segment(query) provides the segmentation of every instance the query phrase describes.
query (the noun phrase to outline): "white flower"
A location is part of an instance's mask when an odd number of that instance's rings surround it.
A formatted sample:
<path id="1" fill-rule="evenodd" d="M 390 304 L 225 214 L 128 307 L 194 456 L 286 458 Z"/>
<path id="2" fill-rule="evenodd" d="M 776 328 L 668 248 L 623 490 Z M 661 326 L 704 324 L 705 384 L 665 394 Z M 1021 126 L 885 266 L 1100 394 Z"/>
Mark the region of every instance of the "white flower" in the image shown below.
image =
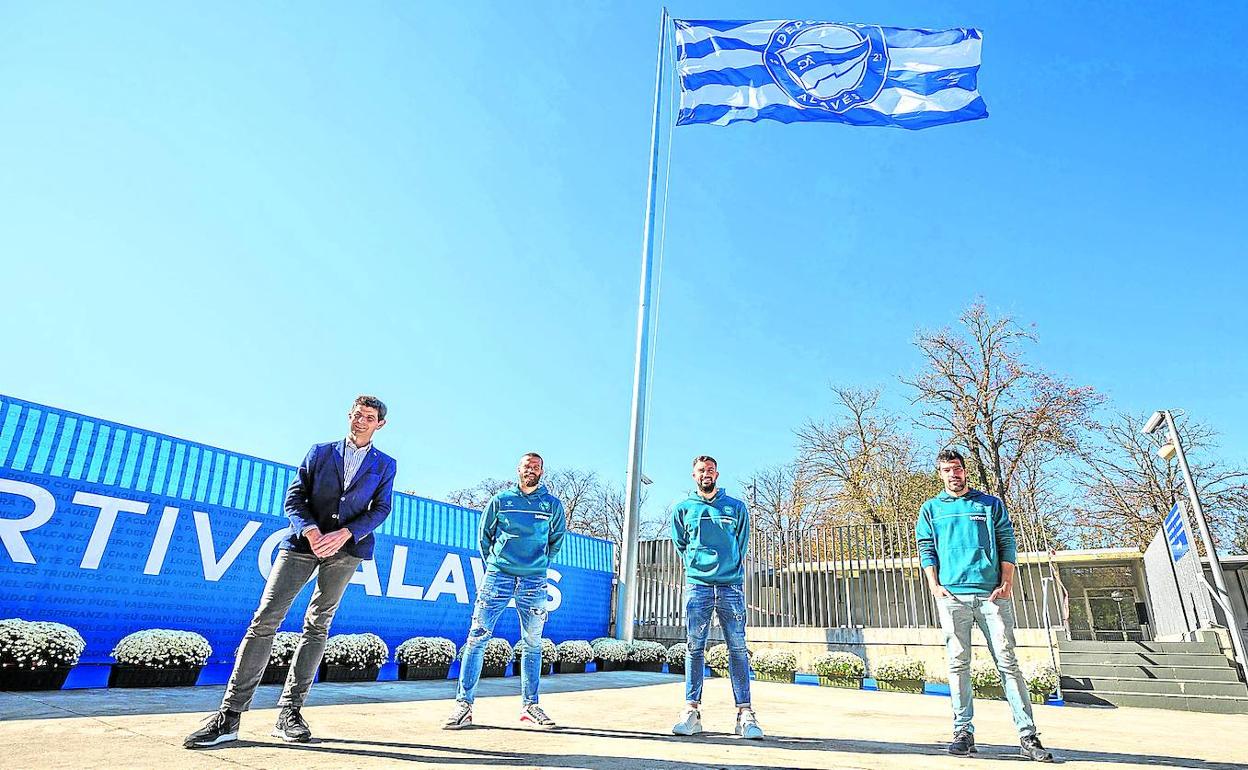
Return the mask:
<path id="1" fill-rule="evenodd" d="M 203 666 L 213 651 L 206 638 L 195 632 L 177 630 L 147 629 L 135 632 L 124 637 L 118 642 L 111 654 L 121 664 L 163 668 L 183 668 Z"/>
<path id="2" fill-rule="evenodd" d="M 71 627 L 59 623 L 42 621 L 29 621 L 13 618 L 0 621 L 0 665 L 33 669 L 70 667 L 77 663 L 85 647 L 85 642 L 79 633 Z"/>
<path id="3" fill-rule="evenodd" d="M 1059 677 L 1057 672 L 1050 664 L 1032 664 L 1024 668 L 1024 675 L 1030 692 L 1040 695 L 1047 695 L 1056 689 Z"/>
<path id="4" fill-rule="evenodd" d="M 582 640 L 568 640 L 557 644 L 556 652 L 559 662 L 573 664 L 585 664 L 594 659 L 593 649 L 589 642 Z"/>
<path id="5" fill-rule="evenodd" d="M 666 652 L 666 660 L 669 665 L 683 666 L 685 664 L 687 652 L 687 643 L 681 643 L 673 644 Z"/>
<path id="6" fill-rule="evenodd" d="M 551 638 L 541 638 L 541 657 L 543 664 L 553 663 L 559 661 L 557 647 Z M 513 650 L 514 658 L 517 662 L 521 660 L 524 649 L 523 639 L 515 645 Z"/>
<path id="7" fill-rule="evenodd" d="M 797 665 L 796 655 L 791 650 L 763 649 L 754 655 L 752 665 L 757 672 L 775 675 L 789 674 L 796 671 Z"/>
<path id="8" fill-rule="evenodd" d="M 456 656 L 456 645 L 449 639 L 438 637 L 413 637 L 402 642 L 395 650 L 395 661 L 412 667 L 427 668 L 449 666 Z"/>
<path id="9" fill-rule="evenodd" d="M 907 655 L 897 655 L 883 657 L 875 665 L 875 678 L 887 681 L 908 680 L 922 680 L 925 676 L 925 666 L 923 661 Z"/>
<path id="10" fill-rule="evenodd" d="M 323 659 L 324 663 L 354 669 L 362 669 L 380 667 L 389 659 L 389 649 L 380 637 L 370 632 L 360 634 L 340 634 L 332 636 L 327 641 Z"/>
<path id="11" fill-rule="evenodd" d="M 658 642 L 642 640 L 631 642 L 629 652 L 629 661 L 640 663 L 660 663 L 664 661 L 668 650 Z"/>
<path id="12" fill-rule="evenodd" d="M 597 641 L 592 646 L 595 658 L 612 663 L 625 663 L 629 661 L 630 655 L 630 644 L 624 641 L 611 638 L 604 638 Z"/>
<path id="13" fill-rule="evenodd" d="M 1002 687 L 1002 680 L 994 662 L 977 657 L 972 664 L 970 676 L 972 686 L 976 688 L 997 687 Z"/>
<path id="14" fill-rule="evenodd" d="M 823 654 L 816 658 L 813 664 L 813 669 L 817 675 L 833 678 L 864 678 L 866 668 L 863 659 L 853 653 L 845 651 L 831 651 Z"/>
<path id="15" fill-rule="evenodd" d="M 504 638 L 492 637 L 486 645 L 483 655 L 483 667 L 493 669 L 503 668 L 512 660 L 513 650 L 510 644 Z M 459 650 L 457 658 L 462 660 L 467 646 L 466 642 Z"/>

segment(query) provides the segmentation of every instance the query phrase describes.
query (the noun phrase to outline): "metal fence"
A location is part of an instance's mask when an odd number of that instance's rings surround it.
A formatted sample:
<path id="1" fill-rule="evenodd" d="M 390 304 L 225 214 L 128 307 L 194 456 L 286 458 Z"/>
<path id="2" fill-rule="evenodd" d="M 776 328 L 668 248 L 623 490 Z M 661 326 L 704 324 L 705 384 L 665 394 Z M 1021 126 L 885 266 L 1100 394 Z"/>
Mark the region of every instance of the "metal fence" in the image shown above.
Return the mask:
<path id="1" fill-rule="evenodd" d="M 935 605 L 925 584 L 911 527 L 884 523 L 810 527 L 786 532 L 754 532 L 745 562 L 745 588 L 750 625 L 769 627 L 852 627 L 919 628 L 939 626 Z M 1020 628 L 1045 628 L 1044 592 L 1049 591 L 1050 626 L 1063 626 L 1065 598 L 1058 571 L 1051 559 L 1042 530 L 1032 518 L 1014 517 L 1019 556 L 1014 595 L 1016 617 Z M 637 623 L 640 633 L 648 627 L 680 626 L 684 624 L 684 591 L 683 564 L 669 539 L 640 542 Z"/>

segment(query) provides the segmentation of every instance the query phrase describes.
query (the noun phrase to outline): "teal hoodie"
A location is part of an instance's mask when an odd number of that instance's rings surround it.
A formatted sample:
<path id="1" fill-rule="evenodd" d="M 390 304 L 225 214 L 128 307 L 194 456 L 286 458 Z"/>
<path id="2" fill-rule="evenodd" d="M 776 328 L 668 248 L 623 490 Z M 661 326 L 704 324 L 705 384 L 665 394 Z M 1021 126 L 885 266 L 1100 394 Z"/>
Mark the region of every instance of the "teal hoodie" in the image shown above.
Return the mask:
<path id="1" fill-rule="evenodd" d="M 741 501 L 726 495 L 722 489 L 717 489 L 714 497 L 709 501 L 695 493 L 673 508 L 671 528 L 673 542 L 684 563 L 687 583 L 703 585 L 741 585 L 744 579 L 744 558 L 750 534 L 750 520 L 747 506 Z"/>
<path id="2" fill-rule="evenodd" d="M 924 503 L 920 510 L 915 529 L 917 543 L 922 567 L 936 566 L 940 584 L 952 594 L 990 593 L 1001 584 L 1001 562 L 1017 563 L 1015 535 L 1012 524 L 1002 500 L 971 488 L 960 498 L 945 491 Z"/>
<path id="3" fill-rule="evenodd" d="M 560 550 L 566 531 L 566 518 L 562 502 L 541 485 L 533 493 L 526 495 L 517 486 L 500 492 L 490 500 L 482 514 L 479 531 L 479 548 L 488 569 L 494 569 L 509 575 L 520 577 L 545 574 L 550 563 Z"/>

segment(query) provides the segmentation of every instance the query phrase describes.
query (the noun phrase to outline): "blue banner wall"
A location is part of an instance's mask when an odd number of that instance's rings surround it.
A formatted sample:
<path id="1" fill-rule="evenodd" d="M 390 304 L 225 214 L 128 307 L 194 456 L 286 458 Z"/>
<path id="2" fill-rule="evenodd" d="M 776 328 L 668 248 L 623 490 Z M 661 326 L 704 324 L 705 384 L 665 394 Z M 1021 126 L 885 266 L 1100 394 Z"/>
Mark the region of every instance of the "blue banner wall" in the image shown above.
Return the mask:
<path id="1" fill-rule="evenodd" d="M 287 527 L 281 501 L 296 468 L 0 395 L 0 617 L 57 621 L 76 628 L 88 642 L 83 663 L 106 663 L 114 643 L 129 632 L 148 628 L 191 629 L 209 638 L 215 662 L 229 662 L 257 604 L 278 543 Z M 479 512 L 396 492 L 392 514 L 377 532 L 376 560 L 362 564 L 347 591 L 330 633 L 376 632 L 392 648 L 411 635 L 442 636 L 463 643 L 483 566 L 476 545 Z M 609 542 L 570 533 L 549 574 L 551 605 L 545 635 L 555 640 L 590 639 L 607 633 L 614 553 Z M 307 588 L 293 607 L 282 629 L 298 631 L 312 590 Z M 513 643 L 519 638 L 517 617 L 509 611 L 495 632 Z M 332 438 L 309 436 L 309 444 Z"/>

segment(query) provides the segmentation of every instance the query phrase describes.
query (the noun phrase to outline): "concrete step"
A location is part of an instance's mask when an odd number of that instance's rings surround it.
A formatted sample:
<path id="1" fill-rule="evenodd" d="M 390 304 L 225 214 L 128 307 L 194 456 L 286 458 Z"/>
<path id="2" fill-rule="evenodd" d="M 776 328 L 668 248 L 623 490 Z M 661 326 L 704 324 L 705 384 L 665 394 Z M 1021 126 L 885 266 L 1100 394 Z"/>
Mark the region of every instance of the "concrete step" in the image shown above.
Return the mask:
<path id="1" fill-rule="evenodd" d="M 1059 650 L 1063 652 L 1098 652 L 1173 653 L 1216 654 L 1221 652 L 1215 641 L 1178 642 L 1133 642 L 1079 641 L 1063 640 L 1058 643 Z"/>
<path id="2" fill-rule="evenodd" d="M 1248 697 L 1248 686 L 1241 682 L 1152 679 L 1133 679 L 1102 677 L 1079 677 L 1063 676 L 1060 683 L 1064 692 L 1082 691 L 1101 692 L 1105 691 L 1144 694 L 1161 694 Z"/>
<path id="3" fill-rule="evenodd" d="M 1062 651 L 1060 657 L 1063 664 L 1093 665 L 1098 664 L 1175 666 L 1198 667 L 1222 667 L 1231 666 L 1232 662 L 1221 653 L 1209 654 L 1151 652 L 1127 652 L 1105 651 L 1086 652 Z"/>
<path id="4" fill-rule="evenodd" d="M 1148 666 L 1141 665 L 1091 664 L 1069 664 L 1063 663 L 1061 667 L 1063 675 L 1074 677 L 1138 679 L 1239 682 L 1238 671 L 1231 667 Z"/>
<path id="5" fill-rule="evenodd" d="M 1144 694 L 1124 692 L 1064 690 L 1063 695 L 1066 702 L 1094 705 L 1111 706 L 1153 708 L 1231 714 L 1248 714 L 1248 697 L 1183 695 L 1169 694 Z"/>

